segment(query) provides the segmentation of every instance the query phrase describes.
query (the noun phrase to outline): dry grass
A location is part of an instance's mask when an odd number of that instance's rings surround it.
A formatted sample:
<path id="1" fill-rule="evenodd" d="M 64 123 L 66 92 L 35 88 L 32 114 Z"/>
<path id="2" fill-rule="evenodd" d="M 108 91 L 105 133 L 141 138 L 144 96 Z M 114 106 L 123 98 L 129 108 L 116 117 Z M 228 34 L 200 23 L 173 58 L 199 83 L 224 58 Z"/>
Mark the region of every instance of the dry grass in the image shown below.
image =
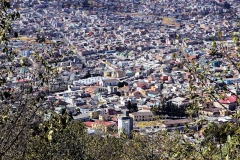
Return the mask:
<path id="1" fill-rule="evenodd" d="M 36 40 L 36 38 L 24 37 L 20 37 L 16 38 L 11 38 L 11 40 L 13 40 L 17 39 L 23 41 L 27 41 L 29 43 L 37 43 Z M 45 43 L 48 44 L 52 43 L 52 41 L 47 39 Z"/>
<path id="2" fill-rule="evenodd" d="M 17 39 L 24 41 L 31 41 L 36 40 L 34 38 L 24 37 L 20 37 Z"/>
<path id="3" fill-rule="evenodd" d="M 47 39 L 45 43 L 48 44 L 52 43 L 52 41 Z"/>
<path id="4" fill-rule="evenodd" d="M 13 40 L 17 39 L 23 41 L 35 41 L 35 39 L 34 38 L 24 37 L 20 37 L 16 38 L 11 38 L 11 40 Z"/>
<path id="5" fill-rule="evenodd" d="M 173 25 L 177 26 L 180 24 L 176 23 L 176 19 L 174 18 L 167 17 L 163 17 L 162 23 L 165 25 Z"/>
<path id="6" fill-rule="evenodd" d="M 155 16 L 151 14 L 144 15 L 146 14 L 140 14 L 136 12 L 134 13 L 124 13 L 120 12 L 116 12 L 114 13 L 118 14 L 122 16 L 125 16 L 130 15 L 128 16 L 142 17 L 146 17 Z"/>
<path id="7" fill-rule="evenodd" d="M 143 128 L 154 126 L 162 125 L 161 124 L 161 122 L 159 121 L 140 121 L 142 122 L 138 121 L 140 122 L 134 122 L 136 127 Z"/>

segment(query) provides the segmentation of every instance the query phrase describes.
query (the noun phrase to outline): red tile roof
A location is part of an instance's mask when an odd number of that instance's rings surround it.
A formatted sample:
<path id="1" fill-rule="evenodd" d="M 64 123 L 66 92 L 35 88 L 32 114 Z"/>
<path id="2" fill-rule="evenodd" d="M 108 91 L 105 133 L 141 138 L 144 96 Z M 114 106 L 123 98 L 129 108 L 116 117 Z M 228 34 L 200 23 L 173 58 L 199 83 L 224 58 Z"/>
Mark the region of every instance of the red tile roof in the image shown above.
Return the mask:
<path id="1" fill-rule="evenodd" d="M 19 79 L 21 80 L 17 80 L 17 82 L 28 82 L 30 80 L 26 79 Z"/>
<path id="2" fill-rule="evenodd" d="M 108 126 L 116 124 L 113 122 L 101 121 L 97 120 L 99 121 L 96 121 L 93 123 L 100 124 Z"/>
<path id="3" fill-rule="evenodd" d="M 96 120 L 98 121 L 92 122 L 88 121 L 86 122 L 82 122 L 88 127 L 92 127 L 93 124 L 99 124 L 107 126 L 113 125 L 117 124 L 115 122 L 111 122 Z"/>
<path id="4" fill-rule="evenodd" d="M 232 103 L 236 102 L 237 98 L 235 95 L 232 95 L 227 97 L 223 100 L 220 100 L 220 104 L 221 103 L 227 104 L 225 103 L 229 104 L 227 103 Z"/>
<path id="5" fill-rule="evenodd" d="M 88 121 L 89 122 L 84 122 L 84 124 L 88 127 L 92 127 L 92 122 Z"/>
<path id="6" fill-rule="evenodd" d="M 112 121 L 117 122 L 118 120 L 118 119 L 114 117 L 113 116 Z"/>

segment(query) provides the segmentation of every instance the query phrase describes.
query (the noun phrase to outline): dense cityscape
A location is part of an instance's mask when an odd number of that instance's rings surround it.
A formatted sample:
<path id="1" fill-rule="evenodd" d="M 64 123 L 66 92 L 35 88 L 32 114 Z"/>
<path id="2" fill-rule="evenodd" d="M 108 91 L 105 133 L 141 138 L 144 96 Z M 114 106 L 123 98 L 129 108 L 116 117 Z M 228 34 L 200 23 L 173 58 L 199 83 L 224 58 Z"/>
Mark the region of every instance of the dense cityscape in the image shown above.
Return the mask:
<path id="1" fill-rule="evenodd" d="M 163 98 L 167 98 L 169 105 L 177 105 L 180 110 L 173 112 L 171 117 L 186 117 L 184 109 L 191 102 L 188 90 L 191 76 L 186 67 L 180 64 L 185 60 L 196 60 L 201 66 L 211 61 L 209 55 L 212 44 L 211 37 L 217 37 L 218 29 L 223 33 L 222 37 L 216 41 L 217 45 L 223 45 L 228 47 L 229 52 L 236 47 L 231 35 L 232 32 L 238 32 L 237 12 L 240 8 L 232 1 L 232 9 L 224 7 L 224 2 L 206 1 L 191 1 L 192 3 L 185 1 L 148 1 L 144 2 L 132 1 L 121 1 L 115 2 L 97 1 L 93 4 L 92 10 L 87 7 L 79 7 L 84 2 L 68 1 L 56 2 L 46 1 L 16 1 L 14 5 L 19 6 L 21 18 L 13 24 L 14 29 L 19 30 L 20 38 L 12 41 L 12 46 L 31 62 L 30 69 L 38 66 L 38 62 L 31 56 L 36 46 L 40 52 L 51 47 L 51 42 L 58 42 L 61 48 L 53 53 L 58 57 L 63 57 L 59 63 L 60 77 L 49 83 L 48 87 L 50 94 L 45 106 L 50 109 L 50 104 L 55 104 L 54 111 L 59 112 L 63 107 L 72 112 L 74 120 L 82 120 L 90 128 L 94 130 L 102 126 L 117 128 L 119 119 L 124 110 L 129 110 L 134 123 L 134 128 L 139 129 L 138 122 L 147 121 L 154 121 L 154 115 L 151 108 L 163 106 Z M 200 104 L 203 108 L 203 114 L 210 120 L 228 121 L 230 117 L 225 117 L 227 110 L 217 102 L 210 102 L 206 104 Z M 161 123 L 146 123 L 146 127 L 155 127 L 162 129 L 191 122 L 191 119 L 177 119 L 166 119 Z M 224 72 L 228 67 L 233 68 L 231 64 L 221 58 L 216 58 L 211 62 L 210 69 L 212 74 Z M 237 110 L 236 95 L 226 95 L 225 100 L 218 99 L 231 111 Z M 232 70 L 224 78 L 224 83 L 233 84 L 239 80 L 238 73 Z M 24 78 L 20 74 L 12 77 L 16 79 L 20 77 L 15 83 L 20 83 L 33 80 L 26 73 Z M 74 48 L 75 55 L 70 54 L 67 48 Z M 37 43 L 36 40 L 41 36 L 45 43 Z M 209 80 L 206 86 L 217 85 Z M 237 57 L 236 53 L 232 52 L 230 56 Z M 232 90 L 236 92 L 236 86 L 232 85 Z M 51 58 L 48 63 L 53 63 L 55 59 Z M 129 107 L 134 105 L 138 106 L 133 109 Z M 222 7 L 216 3 L 223 3 Z M 41 55 L 47 59 L 48 55 Z M 112 6 L 105 8 L 99 6 Z M 25 73 L 21 68 L 20 73 Z M 177 35 L 182 39 L 176 39 Z M 188 57 L 183 53 L 188 53 Z"/>
<path id="2" fill-rule="evenodd" d="M 176 131 L 183 131 L 188 125 L 195 135 L 184 134 L 188 141 L 193 142 L 204 138 L 203 132 L 208 121 L 221 124 L 233 121 L 233 115 L 238 112 L 238 83 L 240 79 L 238 67 L 240 61 L 239 46 L 239 38 L 240 0 L 234 0 L 95 0 L 64 0 L 58 1 L 36 0 L 12 0 L 12 7 L 19 10 L 20 16 L 12 25 L 13 30 L 19 33 L 17 38 L 11 38 L 8 44 L 19 54 L 14 68 L 17 72 L 8 75 L 7 79 L 8 85 L 16 90 L 20 89 L 22 84 L 29 83 L 33 84 L 34 93 L 46 92 L 46 98 L 43 104 L 45 122 L 51 117 L 51 111 L 60 114 L 64 108 L 76 121 L 82 121 L 88 134 L 106 134 L 118 137 L 123 133 L 129 134 L 136 132 L 146 135 L 163 131 L 170 133 Z M 31 75 L 32 71 L 41 70 L 43 61 L 38 60 L 36 53 L 49 64 L 57 66 L 57 75 L 47 82 L 41 81 Z M 210 99 L 206 96 L 209 88 L 214 88 L 214 98 Z M 198 110 L 190 113 L 189 109 L 193 106 L 197 106 Z M 199 119 L 205 123 L 196 123 Z M 204 74 L 206 78 L 199 78 Z M 196 94 L 199 99 L 193 98 Z M 12 110 L 17 110 L 13 105 Z M 228 90 L 224 92 L 226 85 Z M 43 75 L 48 73 L 42 71 Z"/>

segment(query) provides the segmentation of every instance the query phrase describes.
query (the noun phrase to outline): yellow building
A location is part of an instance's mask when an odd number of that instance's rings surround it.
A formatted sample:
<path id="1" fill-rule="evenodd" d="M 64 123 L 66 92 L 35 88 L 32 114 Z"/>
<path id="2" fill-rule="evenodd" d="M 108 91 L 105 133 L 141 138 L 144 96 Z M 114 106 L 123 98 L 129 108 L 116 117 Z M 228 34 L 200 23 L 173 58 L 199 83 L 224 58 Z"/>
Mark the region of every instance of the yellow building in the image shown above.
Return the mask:
<path id="1" fill-rule="evenodd" d="M 149 111 L 144 111 L 146 112 L 134 112 L 130 114 L 130 117 L 132 117 L 134 121 L 150 121 L 154 120 L 153 115 L 153 113 Z"/>
<path id="2" fill-rule="evenodd" d="M 90 113 L 90 117 L 93 119 L 98 119 L 100 114 L 100 111 L 91 111 Z"/>
<path id="3" fill-rule="evenodd" d="M 193 119 L 179 119 L 175 120 L 167 120 L 163 122 L 163 127 L 173 127 L 182 126 L 187 124 L 193 121 L 191 120 Z"/>
<path id="4" fill-rule="evenodd" d="M 100 114 L 99 116 L 99 120 L 104 121 L 110 120 L 110 115 L 108 114 Z"/>
<path id="5" fill-rule="evenodd" d="M 96 122 L 92 123 L 92 127 L 93 129 L 100 130 L 104 132 L 113 131 L 113 129 L 116 123 L 114 122 L 99 121 L 94 121 Z"/>
<path id="6" fill-rule="evenodd" d="M 104 71 L 104 77 L 110 77 L 112 72 L 112 71 L 107 70 L 109 71 Z"/>
<path id="7" fill-rule="evenodd" d="M 210 107 L 212 108 L 205 108 L 200 112 L 203 114 L 207 116 L 211 116 L 214 117 L 215 115 L 215 117 L 219 116 L 222 109 L 220 108 L 216 108 Z"/>
<path id="8" fill-rule="evenodd" d="M 205 28 L 205 24 L 200 24 L 200 28 L 204 28 L 203 29 Z"/>
<path id="9" fill-rule="evenodd" d="M 120 70 L 116 70 L 112 72 L 112 77 L 117 78 L 121 78 L 126 76 L 126 75 L 125 71 Z"/>

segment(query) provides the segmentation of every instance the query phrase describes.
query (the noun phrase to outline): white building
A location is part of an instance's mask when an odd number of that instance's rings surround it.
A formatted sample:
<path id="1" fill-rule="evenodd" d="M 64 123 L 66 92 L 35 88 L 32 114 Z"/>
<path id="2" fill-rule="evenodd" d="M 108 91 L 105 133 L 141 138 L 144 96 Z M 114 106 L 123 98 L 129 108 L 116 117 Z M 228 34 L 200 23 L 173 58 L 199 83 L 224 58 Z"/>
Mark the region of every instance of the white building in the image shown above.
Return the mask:
<path id="1" fill-rule="evenodd" d="M 99 85 L 103 87 L 112 86 L 117 86 L 119 82 L 119 80 L 117 79 L 102 79 L 99 81 Z"/>
<path id="2" fill-rule="evenodd" d="M 185 105 L 190 104 L 189 100 L 185 99 L 187 98 L 179 97 L 175 97 L 177 98 L 174 98 L 169 101 L 173 102 L 171 103 L 178 106 L 179 107 L 183 105 Z"/>
<path id="3" fill-rule="evenodd" d="M 124 116 L 119 117 L 118 120 L 118 133 L 119 137 L 122 133 L 130 134 L 132 132 L 133 128 L 133 120 L 130 116 L 129 118 L 129 111 L 125 111 Z"/>
<path id="4" fill-rule="evenodd" d="M 96 83 L 100 81 L 106 79 L 103 77 L 92 77 L 85 79 L 81 79 L 77 81 L 73 81 L 73 84 L 78 86 L 85 85 L 91 85 Z"/>

